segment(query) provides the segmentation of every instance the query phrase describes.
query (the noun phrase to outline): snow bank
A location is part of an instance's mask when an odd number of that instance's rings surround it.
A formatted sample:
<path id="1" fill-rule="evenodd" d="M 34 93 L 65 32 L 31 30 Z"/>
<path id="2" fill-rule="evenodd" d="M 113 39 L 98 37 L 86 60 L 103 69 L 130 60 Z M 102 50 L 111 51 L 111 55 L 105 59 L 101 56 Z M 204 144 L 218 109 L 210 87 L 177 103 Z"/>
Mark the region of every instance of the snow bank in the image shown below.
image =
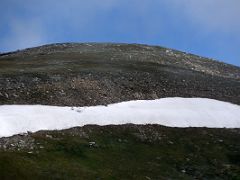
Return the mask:
<path id="1" fill-rule="evenodd" d="M 164 99 L 150 100 L 142 100 L 125 102 L 103 106 L 81 107 L 61 107 L 37 105 L 4 105 L 0 106 L 0 137 L 12 135 L 29 131 L 34 132 L 40 130 L 46 130 L 63 129 L 90 124 L 104 125 L 115 124 L 124 124 L 128 123 L 141 124 L 158 124 L 171 127 L 198 127 L 221 128 L 225 127 L 228 128 L 240 128 L 240 106 L 215 100 L 202 98 L 162 98 Z"/>

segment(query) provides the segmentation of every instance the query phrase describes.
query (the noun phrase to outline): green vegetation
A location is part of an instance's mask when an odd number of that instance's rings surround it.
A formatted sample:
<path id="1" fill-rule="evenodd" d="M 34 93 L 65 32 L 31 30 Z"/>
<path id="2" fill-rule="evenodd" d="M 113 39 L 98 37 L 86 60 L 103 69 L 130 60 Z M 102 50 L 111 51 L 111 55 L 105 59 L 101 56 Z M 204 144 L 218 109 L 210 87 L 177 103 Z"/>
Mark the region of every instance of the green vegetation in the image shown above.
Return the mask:
<path id="1" fill-rule="evenodd" d="M 95 126 L 86 126 L 82 128 L 75 128 L 70 130 L 58 131 L 40 132 L 28 135 L 34 139 L 34 144 L 26 148 L 20 150 L 8 148 L 0 152 L 0 179 L 101 179 L 164 179 L 168 178 L 175 179 L 240 179 L 240 153 L 239 130 L 192 128 L 182 129 L 174 128 L 170 128 L 154 125 L 137 126 L 133 125 L 126 125 L 122 126 L 107 126 L 103 127 Z M 97 144 L 90 145 L 93 141 Z"/>

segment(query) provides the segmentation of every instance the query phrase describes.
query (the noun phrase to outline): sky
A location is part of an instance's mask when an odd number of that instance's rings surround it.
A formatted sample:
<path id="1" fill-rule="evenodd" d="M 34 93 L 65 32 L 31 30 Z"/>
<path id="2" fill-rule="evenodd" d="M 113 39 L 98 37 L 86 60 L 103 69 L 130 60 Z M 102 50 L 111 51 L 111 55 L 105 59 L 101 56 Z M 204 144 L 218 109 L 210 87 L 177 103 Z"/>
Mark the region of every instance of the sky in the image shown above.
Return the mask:
<path id="1" fill-rule="evenodd" d="M 231 64 L 240 66 L 240 0 L 136 0 L 45 0 L 0 0 L 0 52 L 4 52 L 52 43 L 69 42 L 103 42 L 126 43 L 136 43 L 161 46 L 175 49 L 219 60 Z"/>

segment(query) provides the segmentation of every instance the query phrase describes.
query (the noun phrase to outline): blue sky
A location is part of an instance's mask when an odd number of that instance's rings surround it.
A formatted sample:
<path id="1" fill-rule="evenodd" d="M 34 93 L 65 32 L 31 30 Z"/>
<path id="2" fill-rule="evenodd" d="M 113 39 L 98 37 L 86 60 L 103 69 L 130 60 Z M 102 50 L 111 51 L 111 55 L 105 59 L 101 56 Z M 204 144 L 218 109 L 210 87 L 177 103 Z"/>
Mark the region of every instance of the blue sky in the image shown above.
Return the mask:
<path id="1" fill-rule="evenodd" d="M 153 45 L 158 45 L 220 60 L 232 64 L 240 66 L 240 0 L 137 0 L 46 0 L 0 0 L 0 52 L 4 52 L 19 49 L 51 43 L 60 42 L 110 42 L 139 43 Z"/>

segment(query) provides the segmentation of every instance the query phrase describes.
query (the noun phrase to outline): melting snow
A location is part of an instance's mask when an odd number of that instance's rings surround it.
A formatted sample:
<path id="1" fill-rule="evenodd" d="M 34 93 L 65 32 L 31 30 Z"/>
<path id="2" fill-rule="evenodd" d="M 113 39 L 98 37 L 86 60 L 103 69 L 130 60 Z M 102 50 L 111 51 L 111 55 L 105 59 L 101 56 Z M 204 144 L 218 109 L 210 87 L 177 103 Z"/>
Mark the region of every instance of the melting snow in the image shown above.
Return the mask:
<path id="1" fill-rule="evenodd" d="M 69 128 L 77 126 L 82 126 L 88 124 L 106 125 L 113 124 L 124 124 L 128 123 L 141 124 L 158 124 L 171 127 L 191 127 L 228 128 L 240 128 L 240 106 L 225 102 L 210 99 L 200 98 L 162 98 L 164 99 L 150 100 L 142 100 L 125 102 L 103 106 L 79 107 L 62 107 L 38 105 L 4 105 L 0 106 L 0 137 L 13 135 L 30 131 L 34 132 L 40 130 L 57 130 Z"/>

